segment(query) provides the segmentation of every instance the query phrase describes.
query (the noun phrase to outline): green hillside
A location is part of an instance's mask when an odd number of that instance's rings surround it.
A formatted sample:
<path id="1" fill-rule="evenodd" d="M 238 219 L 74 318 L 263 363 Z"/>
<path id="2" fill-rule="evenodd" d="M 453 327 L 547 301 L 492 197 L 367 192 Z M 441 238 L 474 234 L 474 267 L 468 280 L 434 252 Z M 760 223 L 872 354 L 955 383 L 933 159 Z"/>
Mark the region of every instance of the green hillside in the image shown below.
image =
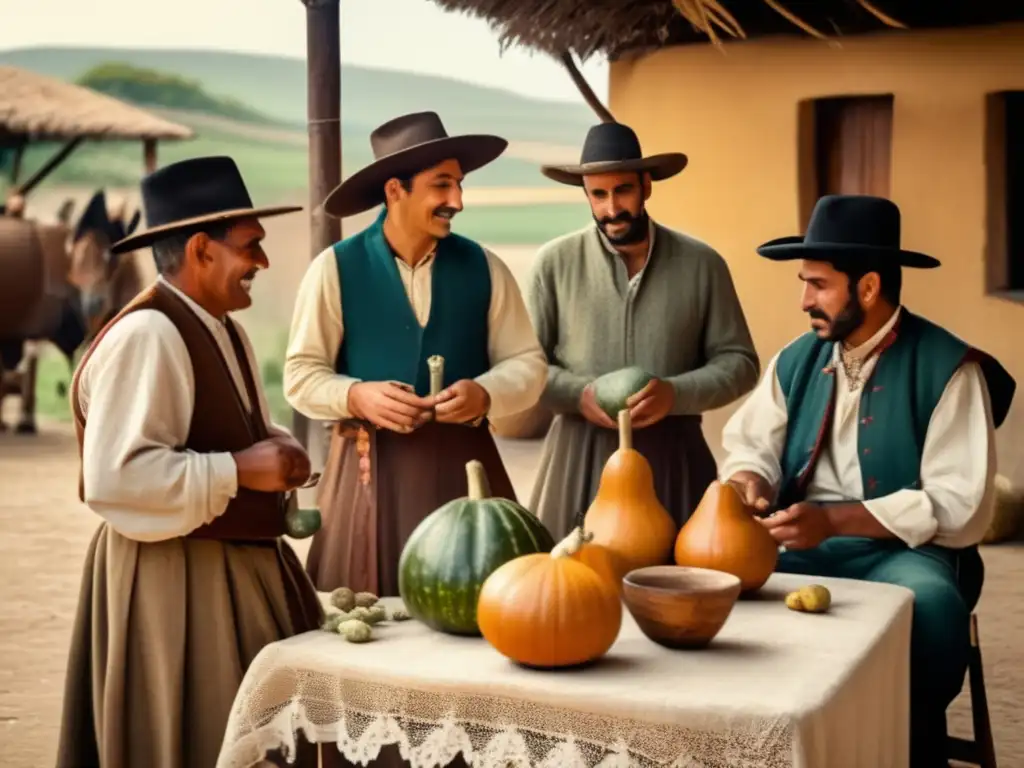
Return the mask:
<path id="1" fill-rule="evenodd" d="M 274 125 L 280 122 L 229 97 L 212 95 L 205 90 L 199 80 L 184 78 L 177 75 L 114 61 L 102 63 L 91 68 L 75 80 L 77 84 L 131 103 L 148 107 L 161 107 L 194 111 L 246 122 Z"/>
<path id="2" fill-rule="evenodd" d="M 365 137 L 371 128 L 399 114 L 428 109 L 439 111 L 449 132 L 495 132 L 514 140 L 579 146 L 595 117 L 585 104 L 530 99 L 501 89 L 483 87 L 453 79 L 367 68 L 346 64 L 342 68 L 342 107 L 344 128 Z M 306 62 L 300 59 L 209 51 L 171 50 L 61 48 L 27 48 L 0 52 L 0 63 L 14 65 L 72 81 L 93 67 L 111 61 L 161 71 L 199 82 L 208 93 L 230 97 L 265 115 L 300 126 L 306 125 Z"/>

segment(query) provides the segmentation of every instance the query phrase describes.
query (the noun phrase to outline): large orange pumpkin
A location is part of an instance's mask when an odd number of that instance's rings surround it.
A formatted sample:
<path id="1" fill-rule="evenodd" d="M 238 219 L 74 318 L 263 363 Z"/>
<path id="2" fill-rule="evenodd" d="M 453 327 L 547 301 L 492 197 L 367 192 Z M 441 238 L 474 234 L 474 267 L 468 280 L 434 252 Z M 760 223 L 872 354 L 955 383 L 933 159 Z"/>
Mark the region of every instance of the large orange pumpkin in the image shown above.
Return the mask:
<path id="1" fill-rule="evenodd" d="M 577 529 L 550 552 L 524 555 L 505 563 L 491 573 L 482 586 L 477 607 L 477 622 L 482 635 L 496 650 L 511 660 L 530 667 L 551 668 L 574 666 L 599 659 L 612 647 L 621 629 L 622 609 L 618 585 L 576 557 L 584 540 Z"/>
<path id="2" fill-rule="evenodd" d="M 657 497 L 652 470 L 644 456 L 632 447 L 632 430 L 629 410 L 621 410 L 618 417 L 619 431 L 619 447 L 609 458 L 602 471 L 598 491 L 584 518 L 584 528 L 593 534 L 593 541 L 612 551 L 619 562 L 620 576 L 636 568 L 669 563 L 677 528 L 674 521 Z"/>
<path id="3" fill-rule="evenodd" d="M 566 540 L 571 542 L 574 536 L 577 540 L 568 548 L 576 550 L 570 556 L 588 566 L 614 586 L 621 594 L 622 588 L 622 579 L 625 574 L 622 564 L 614 552 L 604 546 L 593 541 L 593 533 L 579 527 L 574 529 Z"/>
<path id="4" fill-rule="evenodd" d="M 754 517 L 754 511 L 745 504 L 739 492 L 733 485 L 715 480 L 710 484 L 692 516 L 681 529 L 676 539 L 674 554 L 677 565 L 699 567 L 728 572 L 740 578 L 742 592 L 755 591 L 764 585 L 776 566 L 778 557 L 778 545 L 769 533 Z"/>

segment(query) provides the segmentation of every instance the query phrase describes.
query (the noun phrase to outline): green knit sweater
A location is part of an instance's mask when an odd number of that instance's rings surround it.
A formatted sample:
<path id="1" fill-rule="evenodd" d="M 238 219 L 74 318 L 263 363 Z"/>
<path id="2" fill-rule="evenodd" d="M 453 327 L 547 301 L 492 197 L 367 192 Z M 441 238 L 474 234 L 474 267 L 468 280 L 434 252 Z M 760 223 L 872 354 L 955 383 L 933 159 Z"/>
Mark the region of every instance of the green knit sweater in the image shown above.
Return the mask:
<path id="1" fill-rule="evenodd" d="M 542 403 L 558 413 L 576 413 L 583 388 L 597 376 L 634 364 L 672 383 L 677 395 L 672 414 L 697 414 L 727 405 L 751 391 L 758 379 L 761 367 L 726 262 L 714 249 L 696 239 L 656 224 L 653 252 L 639 278 L 630 282 L 622 258 L 604 247 L 595 224 L 553 240 L 539 249 L 526 289 L 527 304 L 540 341 L 549 361 L 549 376 Z"/>

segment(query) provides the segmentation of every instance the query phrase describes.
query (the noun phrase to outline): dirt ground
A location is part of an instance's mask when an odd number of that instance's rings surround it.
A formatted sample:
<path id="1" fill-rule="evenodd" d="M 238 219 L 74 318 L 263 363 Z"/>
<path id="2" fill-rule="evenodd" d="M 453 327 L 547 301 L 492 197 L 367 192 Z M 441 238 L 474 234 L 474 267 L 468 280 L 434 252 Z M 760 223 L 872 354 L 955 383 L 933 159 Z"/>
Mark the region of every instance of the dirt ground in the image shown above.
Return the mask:
<path id="1" fill-rule="evenodd" d="M 35 437 L 0 434 L 0 567 L 5 595 L 0 606 L 0 764 L 6 768 L 41 768 L 52 764 L 59 720 L 67 651 L 85 550 L 98 518 L 77 502 L 77 464 L 73 430 L 65 424 L 44 423 Z M 1019 650 L 1024 644 L 1024 613 L 1020 606 L 1020 585 L 1024 579 L 1024 547 L 988 547 L 984 553 L 989 575 L 978 612 L 990 709 L 995 728 L 997 751 L 1002 768 L 1024 767 L 1024 667 Z M 511 469 L 518 494 L 527 495 L 539 457 L 537 441 L 504 441 L 500 448 Z M 965 693 L 955 704 L 950 718 L 954 732 L 970 736 L 969 701 Z M 296 544 L 296 549 L 304 559 L 307 547 Z"/>

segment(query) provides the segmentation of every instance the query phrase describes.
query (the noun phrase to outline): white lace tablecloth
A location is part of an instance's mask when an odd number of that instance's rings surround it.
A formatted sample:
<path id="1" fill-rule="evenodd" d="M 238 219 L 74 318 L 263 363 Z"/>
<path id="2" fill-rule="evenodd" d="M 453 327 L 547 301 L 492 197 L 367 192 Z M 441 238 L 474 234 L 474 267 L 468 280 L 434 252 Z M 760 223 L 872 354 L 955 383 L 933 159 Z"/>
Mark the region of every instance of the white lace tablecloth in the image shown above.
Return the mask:
<path id="1" fill-rule="evenodd" d="M 217 768 L 249 768 L 270 749 L 294 750 L 296 728 L 317 743 L 335 742 L 348 760 L 366 765 L 384 745 L 396 743 L 413 768 L 444 766 L 460 752 L 474 768 L 655 768 L 903 768 L 908 764 L 909 663 L 912 593 L 900 587 L 856 581 L 774 574 L 758 598 L 740 601 L 710 647 L 699 651 L 670 651 L 648 641 L 625 610 L 621 635 L 604 660 L 587 669 L 548 673 L 520 668 L 496 652 L 484 640 L 439 634 L 414 621 L 377 625 L 373 642 L 355 645 L 324 631 L 308 633 L 267 646 L 251 664 L 235 701 Z M 785 592 L 811 582 L 825 584 L 834 595 L 831 613 L 818 615 L 790 612 L 782 602 Z"/>

